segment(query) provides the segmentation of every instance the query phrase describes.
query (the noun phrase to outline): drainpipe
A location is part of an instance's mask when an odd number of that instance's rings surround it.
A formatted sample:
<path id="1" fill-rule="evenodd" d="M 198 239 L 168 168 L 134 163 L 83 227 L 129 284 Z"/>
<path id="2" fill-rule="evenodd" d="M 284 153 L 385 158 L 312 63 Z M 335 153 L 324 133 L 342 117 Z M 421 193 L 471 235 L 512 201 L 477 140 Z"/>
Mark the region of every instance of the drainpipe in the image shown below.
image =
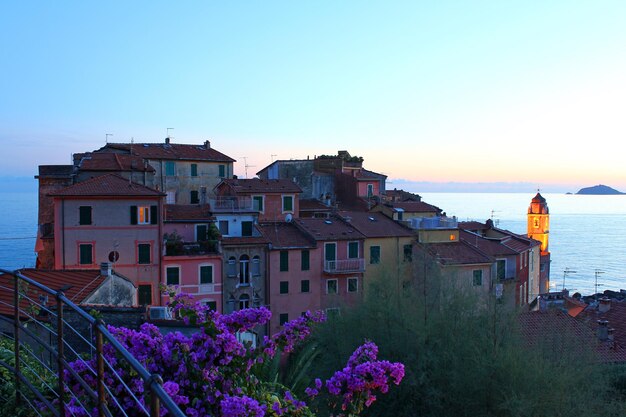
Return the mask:
<path id="1" fill-rule="evenodd" d="M 157 289 L 159 288 L 162 281 L 162 247 L 162 231 L 163 209 L 163 198 L 160 198 L 159 200 L 157 216 L 158 216 L 158 234 L 157 238 L 158 268 L 158 284 Z M 160 290 L 158 292 L 159 305 L 163 306 Z"/>
<path id="2" fill-rule="evenodd" d="M 64 213 L 65 199 L 61 198 L 61 216 L 62 240 L 61 238 L 62 242 L 61 241 L 62 247 L 62 261 L 63 269 L 66 269 L 66 258 L 65 237 L 65 215 Z"/>

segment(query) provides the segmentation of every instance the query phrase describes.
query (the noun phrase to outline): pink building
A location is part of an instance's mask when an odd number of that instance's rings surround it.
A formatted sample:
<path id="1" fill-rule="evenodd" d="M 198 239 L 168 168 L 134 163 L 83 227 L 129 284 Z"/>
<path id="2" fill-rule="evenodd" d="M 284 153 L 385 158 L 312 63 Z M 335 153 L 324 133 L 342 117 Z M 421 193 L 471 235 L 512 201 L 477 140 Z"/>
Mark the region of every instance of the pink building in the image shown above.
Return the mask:
<path id="1" fill-rule="evenodd" d="M 270 249 L 268 254 L 267 273 L 267 301 L 273 313 L 269 328 L 270 333 L 276 333 L 285 322 L 295 319 L 305 312 L 319 310 L 321 306 L 322 270 L 321 252 L 318 248 L 315 240 L 299 229 L 292 223 L 278 222 L 260 224 L 259 229 L 269 242 Z"/>
<path id="2" fill-rule="evenodd" d="M 196 301 L 209 305 L 212 309 L 222 312 L 222 257 L 219 240 L 219 233 L 216 228 L 208 205 L 166 205 L 165 216 L 163 228 L 165 239 L 165 250 L 162 260 L 162 270 L 163 284 L 177 287 L 179 291 L 192 295 Z M 165 297 L 161 302 L 166 303 Z"/>
<path id="3" fill-rule="evenodd" d="M 154 300 L 158 300 L 158 285 L 160 281 L 160 262 L 162 227 L 161 217 L 164 193 L 132 182 L 114 174 L 106 174 L 79 183 L 48 194 L 54 199 L 54 269 L 97 269 L 102 262 L 111 262 L 116 273 L 128 278 L 138 287 L 139 300 L 140 304 L 152 304 Z"/>
<path id="4" fill-rule="evenodd" d="M 320 300 L 320 307 L 331 313 L 338 310 L 343 306 L 351 306 L 361 299 L 363 284 L 363 274 L 365 270 L 364 248 L 365 236 L 348 223 L 337 217 L 331 217 L 327 219 L 315 218 L 301 218 L 294 221 L 295 225 L 316 241 L 319 248 L 320 256 L 316 257 L 321 273 L 319 282 Z"/>

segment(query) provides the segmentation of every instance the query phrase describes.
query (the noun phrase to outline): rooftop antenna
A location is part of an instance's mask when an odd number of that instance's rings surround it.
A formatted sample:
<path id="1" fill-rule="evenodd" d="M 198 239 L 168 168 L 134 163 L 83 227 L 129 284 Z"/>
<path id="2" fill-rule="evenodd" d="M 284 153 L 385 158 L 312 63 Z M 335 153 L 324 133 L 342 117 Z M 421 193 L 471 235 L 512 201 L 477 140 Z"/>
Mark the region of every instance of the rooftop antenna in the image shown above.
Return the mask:
<path id="1" fill-rule="evenodd" d="M 106 133 L 105 136 L 105 143 L 108 144 L 108 138 L 109 136 L 113 136 L 113 134 Z"/>
<path id="2" fill-rule="evenodd" d="M 244 160 L 245 173 L 245 177 L 247 180 L 248 176 L 248 168 L 251 167 L 256 167 L 253 165 L 248 165 L 247 161 L 247 157 L 246 156 L 242 156 L 244 157 L 240 157 Z"/>
<path id="3" fill-rule="evenodd" d="M 174 128 L 166 128 L 167 134 L 166 138 L 166 142 L 169 143 L 170 138 L 171 140 L 170 134 L 170 130 L 174 130 Z"/>
<path id="4" fill-rule="evenodd" d="M 494 223 L 494 224 L 496 227 L 499 226 L 499 219 L 495 219 L 495 214 L 500 212 L 500 210 L 498 210 L 492 209 L 490 218 Z"/>
<path id="5" fill-rule="evenodd" d="M 279 156 L 276 154 L 271 154 L 271 161 L 273 164 L 274 160 L 274 156 L 275 157 Z"/>
<path id="6" fill-rule="evenodd" d="M 598 276 L 601 274 L 605 273 L 605 272 L 599 269 L 595 269 L 595 293 L 593 294 L 597 294 L 598 292 L 598 286 L 603 286 L 603 284 L 598 284 Z"/>
<path id="7" fill-rule="evenodd" d="M 577 273 L 577 271 L 573 270 L 572 270 L 568 267 L 566 267 L 564 271 L 563 277 L 563 281 L 562 292 L 565 288 L 565 283 L 566 277 L 567 275 Z"/>

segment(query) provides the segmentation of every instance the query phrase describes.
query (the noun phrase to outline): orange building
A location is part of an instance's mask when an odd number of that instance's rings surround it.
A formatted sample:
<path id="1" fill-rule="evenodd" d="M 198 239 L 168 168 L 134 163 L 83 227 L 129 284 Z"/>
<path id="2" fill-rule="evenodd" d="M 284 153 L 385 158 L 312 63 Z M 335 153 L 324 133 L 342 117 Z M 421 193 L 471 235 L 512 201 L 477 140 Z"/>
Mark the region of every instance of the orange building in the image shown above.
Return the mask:
<path id="1" fill-rule="evenodd" d="M 532 199 L 528 210 L 527 219 L 527 236 L 541 242 L 540 253 L 540 293 L 547 293 L 549 289 L 550 263 L 550 253 L 548 249 L 549 239 L 549 209 L 545 198 L 539 193 Z"/>

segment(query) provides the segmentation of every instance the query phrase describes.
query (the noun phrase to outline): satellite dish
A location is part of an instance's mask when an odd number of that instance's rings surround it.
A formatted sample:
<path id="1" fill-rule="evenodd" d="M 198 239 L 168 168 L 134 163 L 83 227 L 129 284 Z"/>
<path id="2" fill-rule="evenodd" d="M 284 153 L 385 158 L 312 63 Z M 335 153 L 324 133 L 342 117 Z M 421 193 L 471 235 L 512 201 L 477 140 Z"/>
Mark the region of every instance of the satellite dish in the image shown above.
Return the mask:
<path id="1" fill-rule="evenodd" d="M 290 223 L 292 221 L 293 217 L 291 213 L 288 213 L 285 218 L 285 222 Z"/>

